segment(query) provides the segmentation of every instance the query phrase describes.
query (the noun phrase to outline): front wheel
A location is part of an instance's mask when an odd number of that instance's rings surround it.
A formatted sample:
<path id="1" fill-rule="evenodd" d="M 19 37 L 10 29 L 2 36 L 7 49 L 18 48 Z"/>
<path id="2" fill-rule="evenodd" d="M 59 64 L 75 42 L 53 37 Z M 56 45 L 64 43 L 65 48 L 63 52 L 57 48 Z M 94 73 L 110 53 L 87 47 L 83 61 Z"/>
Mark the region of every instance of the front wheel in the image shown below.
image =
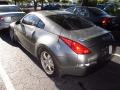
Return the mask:
<path id="1" fill-rule="evenodd" d="M 57 67 L 55 61 L 55 56 L 48 50 L 44 48 L 45 49 L 40 49 L 39 55 L 39 59 L 41 63 L 41 65 L 43 69 L 48 76 L 56 76 L 58 74 Z"/>

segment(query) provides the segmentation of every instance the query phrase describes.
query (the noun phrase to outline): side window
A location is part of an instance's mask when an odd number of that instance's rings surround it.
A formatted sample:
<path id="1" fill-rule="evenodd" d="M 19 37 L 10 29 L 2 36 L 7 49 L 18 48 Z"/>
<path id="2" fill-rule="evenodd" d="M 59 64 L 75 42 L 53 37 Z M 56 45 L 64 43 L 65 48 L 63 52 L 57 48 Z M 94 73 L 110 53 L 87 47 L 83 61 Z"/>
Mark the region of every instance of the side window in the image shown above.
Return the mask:
<path id="1" fill-rule="evenodd" d="M 23 24 L 32 25 L 31 15 L 28 15 L 24 17 L 22 21 Z"/>
<path id="2" fill-rule="evenodd" d="M 36 26 L 38 24 L 39 18 L 37 16 L 30 14 L 28 15 L 27 16 L 23 18 L 22 23 L 29 25 Z"/>
<path id="3" fill-rule="evenodd" d="M 43 29 L 44 29 L 45 25 L 40 19 L 36 27 Z"/>
<path id="4" fill-rule="evenodd" d="M 42 29 L 45 27 L 45 24 L 40 20 L 41 19 L 36 16 L 31 14 L 30 14 L 26 16 L 25 16 L 22 21 L 22 23 L 29 25 L 35 26 Z"/>
<path id="5" fill-rule="evenodd" d="M 31 20 L 32 18 L 32 22 L 33 26 L 37 26 L 39 19 L 37 16 L 32 16 Z"/>

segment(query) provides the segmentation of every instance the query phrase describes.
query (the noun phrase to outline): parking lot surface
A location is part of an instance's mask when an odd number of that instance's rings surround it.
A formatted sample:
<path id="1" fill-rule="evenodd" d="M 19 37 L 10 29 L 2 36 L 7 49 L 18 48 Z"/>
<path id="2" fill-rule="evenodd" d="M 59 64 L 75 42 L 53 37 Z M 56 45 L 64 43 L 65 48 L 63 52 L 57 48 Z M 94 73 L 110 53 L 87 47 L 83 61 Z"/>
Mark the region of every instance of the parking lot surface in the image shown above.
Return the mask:
<path id="1" fill-rule="evenodd" d="M 40 62 L 29 53 L 23 48 L 19 45 L 16 45 L 12 44 L 9 38 L 9 34 L 7 33 L 4 33 L 0 34 L 0 69 L 0 90 L 120 90 L 120 48 L 119 44 L 120 42 L 117 43 L 117 49 L 115 54 L 113 58 L 109 63 L 99 70 L 97 71 L 96 72 L 84 77 L 68 76 L 61 77 L 55 78 L 50 78 L 44 73 L 40 67 Z"/>

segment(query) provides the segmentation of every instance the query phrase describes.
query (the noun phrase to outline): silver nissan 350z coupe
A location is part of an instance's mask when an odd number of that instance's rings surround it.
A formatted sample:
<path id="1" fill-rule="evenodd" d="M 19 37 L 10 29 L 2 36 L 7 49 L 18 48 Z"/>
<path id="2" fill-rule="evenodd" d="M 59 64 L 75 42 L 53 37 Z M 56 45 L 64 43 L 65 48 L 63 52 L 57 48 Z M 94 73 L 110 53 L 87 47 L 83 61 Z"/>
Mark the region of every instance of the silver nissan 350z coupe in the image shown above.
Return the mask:
<path id="1" fill-rule="evenodd" d="M 26 15 L 20 20 L 16 22 L 11 23 L 10 26 L 10 37 L 13 42 L 18 42 L 29 52 L 40 60 L 42 68 L 48 76 L 54 76 L 59 73 L 61 75 L 67 74 L 72 75 L 77 75 L 82 76 L 87 74 L 89 68 L 93 67 L 94 70 L 98 64 L 99 65 L 110 60 L 113 53 L 114 53 L 115 49 L 113 43 L 114 39 L 110 32 L 105 30 L 102 28 L 96 26 L 90 22 L 85 20 L 70 13 L 63 11 L 39 11 L 37 12 L 32 12 Z"/>

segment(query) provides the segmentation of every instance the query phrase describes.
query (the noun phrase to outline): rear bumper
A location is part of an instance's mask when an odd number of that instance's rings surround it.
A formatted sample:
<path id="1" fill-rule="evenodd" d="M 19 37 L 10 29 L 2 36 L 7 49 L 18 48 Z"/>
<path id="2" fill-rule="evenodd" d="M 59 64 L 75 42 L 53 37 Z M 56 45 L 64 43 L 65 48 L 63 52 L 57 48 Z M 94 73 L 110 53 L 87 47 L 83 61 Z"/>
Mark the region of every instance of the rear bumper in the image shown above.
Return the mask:
<path id="1" fill-rule="evenodd" d="M 75 66 L 67 67 L 63 67 L 60 69 L 60 73 L 63 75 L 70 75 L 81 76 L 85 76 L 96 71 L 101 68 L 109 62 L 112 57 L 113 56 L 110 56 L 108 57 L 104 59 L 105 58 L 100 58 L 100 59 L 90 63 L 84 64 L 78 64 Z"/>
<path id="2" fill-rule="evenodd" d="M 57 61 L 59 61 L 59 62 L 58 64 L 61 75 L 71 75 L 84 76 L 99 69 L 100 68 L 108 62 L 110 61 L 113 55 L 112 55 L 115 51 L 116 47 L 114 45 L 112 49 L 112 54 L 102 55 L 98 56 L 98 54 L 90 55 L 90 57 L 87 57 L 83 55 L 79 55 L 78 58 L 74 57 L 73 59 L 72 56 L 70 56 L 66 58 L 62 56 L 60 58 L 59 56 Z"/>

